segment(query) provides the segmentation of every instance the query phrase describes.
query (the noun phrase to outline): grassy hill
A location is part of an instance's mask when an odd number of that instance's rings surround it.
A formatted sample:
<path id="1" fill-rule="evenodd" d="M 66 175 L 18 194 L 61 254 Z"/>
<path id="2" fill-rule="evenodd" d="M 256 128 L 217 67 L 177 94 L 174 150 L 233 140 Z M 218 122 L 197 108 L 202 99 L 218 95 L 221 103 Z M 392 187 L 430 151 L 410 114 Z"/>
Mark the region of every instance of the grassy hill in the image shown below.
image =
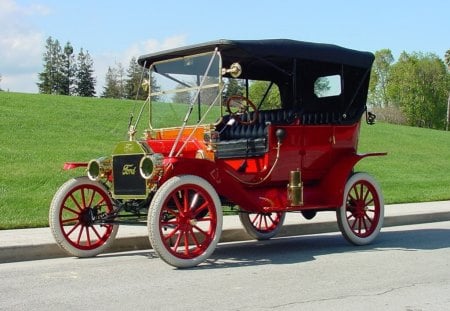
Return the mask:
<path id="1" fill-rule="evenodd" d="M 71 177 L 83 174 L 82 170 L 63 171 L 62 166 L 65 161 L 84 161 L 104 155 L 110 154 L 115 143 L 125 138 L 129 114 L 136 103 L 131 101 L 0 92 L 0 222 L 0 229 L 26 227 L 47 226 L 48 208 L 53 195 L 59 186 Z M 386 157 L 364 159 L 358 166 L 358 170 L 366 171 L 375 176 L 382 185 L 386 203 L 393 203 L 450 199 L 450 132 L 445 132 L 379 123 L 374 126 L 363 125 L 360 141 L 360 152 L 386 151 L 390 154 Z"/>

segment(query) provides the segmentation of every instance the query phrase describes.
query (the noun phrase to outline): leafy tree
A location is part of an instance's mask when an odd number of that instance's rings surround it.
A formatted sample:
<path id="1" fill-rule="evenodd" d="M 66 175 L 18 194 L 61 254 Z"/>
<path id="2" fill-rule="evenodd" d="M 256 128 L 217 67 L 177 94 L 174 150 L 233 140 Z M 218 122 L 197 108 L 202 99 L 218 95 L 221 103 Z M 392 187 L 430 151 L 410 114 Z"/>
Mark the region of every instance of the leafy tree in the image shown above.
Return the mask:
<path id="1" fill-rule="evenodd" d="M 371 73 L 369 88 L 369 93 L 368 98 L 371 105 L 377 107 L 389 107 L 389 99 L 387 93 L 387 88 L 389 80 L 389 76 L 390 68 L 394 60 L 391 50 L 387 49 L 383 49 L 375 52 L 375 58 Z"/>
<path id="2" fill-rule="evenodd" d="M 96 92 L 95 89 L 96 80 L 94 76 L 93 61 L 88 51 L 84 52 L 81 47 L 79 54 L 78 52 L 75 78 L 76 84 L 76 93 L 78 96 L 89 97 L 94 97 Z"/>
<path id="3" fill-rule="evenodd" d="M 0 73 L 0 83 L 2 80 L 2 75 Z M 1 87 L 0 86 L 0 91 L 2 91 Z"/>
<path id="4" fill-rule="evenodd" d="M 278 87 L 274 83 L 271 87 L 269 92 L 265 98 L 264 97 L 271 82 L 265 81 L 252 81 L 249 87 L 249 99 L 260 109 L 267 109 L 280 108 L 281 103 L 280 95 Z"/>
<path id="5" fill-rule="evenodd" d="M 448 74 L 443 61 L 433 54 L 414 53 L 410 54 L 403 52 L 400 56 L 398 62 L 391 66 L 389 82 L 387 86 L 387 95 L 391 99 L 393 104 L 398 106 L 402 109 L 406 116 L 410 125 L 422 127 L 439 128 L 443 128 L 445 121 L 445 117 L 447 92 L 449 84 Z"/>
<path id="6" fill-rule="evenodd" d="M 450 90 L 449 92 L 447 104 L 447 110 L 446 127 L 446 131 L 450 130 L 449 129 L 450 117 Z M 450 70 L 450 49 L 448 50 L 447 50 L 445 54 L 444 61 L 446 65 L 448 70 Z"/>

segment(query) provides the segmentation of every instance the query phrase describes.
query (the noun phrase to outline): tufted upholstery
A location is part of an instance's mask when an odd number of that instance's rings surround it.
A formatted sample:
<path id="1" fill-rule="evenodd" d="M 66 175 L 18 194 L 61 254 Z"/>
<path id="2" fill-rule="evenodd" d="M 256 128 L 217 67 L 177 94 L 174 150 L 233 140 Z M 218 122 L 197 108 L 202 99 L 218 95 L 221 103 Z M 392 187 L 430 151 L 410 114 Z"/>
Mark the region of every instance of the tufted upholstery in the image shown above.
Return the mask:
<path id="1" fill-rule="evenodd" d="M 315 112 L 313 113 L 303 113 L 301 116 L 301 120 L 302 124 L 309 125 L 334 124 L 338 124 L 342 122 L 342 117 L 340 113 L 336 112 Z"/>
<path id="2" fill-rule="evenodd" d="M 224 116 L 224 119 L 217 129 L 220 134 L 219 142 L 216 144 L 217 148 L 217 157 L 222 158 L 228 158 L 252 156 L 256 156 L 264 154 L 267 150 L 267 128 L 269 124 L 278 125 L 289 124 L 293 122 L 297 115 L 293 111 L 280 109 L 275 110 L 271 110 L 259 111 L 258 118 L 255 123 L 248 125 L 242 125 L 236 121 L 233 125 L 225 125 L 229 120 L 230 116 Z M 247 117 L 253 118 L 252 114 L 249 116 L 245 115 L 242 121 L 248 121 Z"/>

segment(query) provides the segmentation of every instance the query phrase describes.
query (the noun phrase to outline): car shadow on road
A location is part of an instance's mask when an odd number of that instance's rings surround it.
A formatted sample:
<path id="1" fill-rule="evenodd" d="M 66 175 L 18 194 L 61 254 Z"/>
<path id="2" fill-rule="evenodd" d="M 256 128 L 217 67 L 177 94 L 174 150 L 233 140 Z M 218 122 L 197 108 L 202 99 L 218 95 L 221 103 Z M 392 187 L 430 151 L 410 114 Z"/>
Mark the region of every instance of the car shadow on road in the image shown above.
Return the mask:
<path id="1" fill-rule="evenodd" d="M 204 263 L 193 269 L 211 269 L 265 265 L 272 264 L 289 264 L 313 261 L 319 256 L 352 252 L 374 252 L 390 250 L 413 251 L 442 249 L 450 247 L 450 229 L 441 229 L 391 230 L 382 232 L 372 244 L 363 246 L 355 246 L 347 242 L 340 233 L 323 234 L 303 236 L 277 238 L 266 241 L 251 241 L 219 244 L 212 256 Z"/>

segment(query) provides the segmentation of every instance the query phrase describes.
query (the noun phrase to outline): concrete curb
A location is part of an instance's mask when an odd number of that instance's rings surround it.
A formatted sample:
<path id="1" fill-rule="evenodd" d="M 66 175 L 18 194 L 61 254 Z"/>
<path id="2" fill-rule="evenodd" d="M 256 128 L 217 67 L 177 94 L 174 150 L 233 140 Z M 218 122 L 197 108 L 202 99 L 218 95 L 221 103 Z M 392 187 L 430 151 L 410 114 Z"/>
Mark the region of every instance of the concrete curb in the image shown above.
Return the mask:
<path id="1" fill-rule="evenodd" d="M 41 228 L 37 229 L 11 230 L 4 236 L 0 230 L 0 263 L 68 257 L 66 253 L 58 247 L 53 240 L 49 228 Z M 450 201 L 442 201 L 417 204 L 403 204 L 386 206 L 384 222 L 383 227 L 397 226 L 444 221 L 450 221 Z M 313 220 L 307 221 L 303 219 L 296 213 L 287 215 L 285 223 L 278 236 L 282 237 L 335 232 L 339 231 L 334 212 L 321 212 Z M 145 228 L 135 229 L 129 229 L 121 227 L 114 243 L 108 252 L 116 252 L 152 249 Z M 251 240 L 242 227 L 237 216 L 225 216 L 222 234 L 220 242 L 231 242 Z M 9 236 L 13 238 L 17 232 L 17 238 L 23 241 L 11 241 L 5 245 Z M 37 234 L 37 230 L 41 231 L 42 238 Z M 121 230 L 125 232 L 120 236 Z"/>

